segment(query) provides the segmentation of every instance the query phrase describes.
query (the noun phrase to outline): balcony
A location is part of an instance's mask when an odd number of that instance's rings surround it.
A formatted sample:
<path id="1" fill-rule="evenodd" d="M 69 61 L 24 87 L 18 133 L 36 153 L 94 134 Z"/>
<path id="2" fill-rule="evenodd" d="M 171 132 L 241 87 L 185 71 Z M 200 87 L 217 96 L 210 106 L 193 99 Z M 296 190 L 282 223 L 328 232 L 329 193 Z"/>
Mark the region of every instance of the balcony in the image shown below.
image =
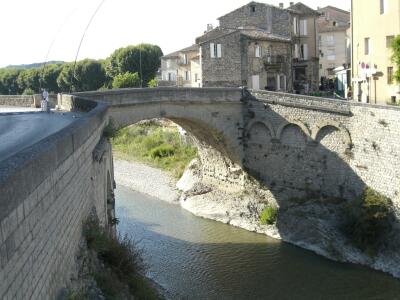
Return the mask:
<path id="1" fill-rule="evenodd" d="M 284 68 L 286 61 L 286 57 L 282 55 L 274 55 L 270 56 L 264 56 L 263 59 L 263 63 L 266 71 L 282 71 Z"/>

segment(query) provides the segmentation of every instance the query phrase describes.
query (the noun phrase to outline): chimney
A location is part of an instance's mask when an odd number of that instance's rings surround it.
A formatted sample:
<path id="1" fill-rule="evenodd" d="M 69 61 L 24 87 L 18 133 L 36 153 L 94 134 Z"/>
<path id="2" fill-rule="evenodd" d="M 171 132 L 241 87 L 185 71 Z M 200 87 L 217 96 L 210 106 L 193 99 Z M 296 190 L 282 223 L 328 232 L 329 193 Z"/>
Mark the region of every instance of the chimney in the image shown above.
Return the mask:
<path id="1" fill-rule="evenodd" d="M 207 32 L 213 30 L 213 25 L 211 24 L 207 24 Z"/>
<path id="2" fill-rule="evenodd" d="M 290 7 L 294 5 L 294 2 L 290 2 Z"/>
<path id="3" fill-rule="evenodd" d="M 279 3 L 279 8 L 282 8 L 283 10 L 284 4 L 283 3 Z"/>

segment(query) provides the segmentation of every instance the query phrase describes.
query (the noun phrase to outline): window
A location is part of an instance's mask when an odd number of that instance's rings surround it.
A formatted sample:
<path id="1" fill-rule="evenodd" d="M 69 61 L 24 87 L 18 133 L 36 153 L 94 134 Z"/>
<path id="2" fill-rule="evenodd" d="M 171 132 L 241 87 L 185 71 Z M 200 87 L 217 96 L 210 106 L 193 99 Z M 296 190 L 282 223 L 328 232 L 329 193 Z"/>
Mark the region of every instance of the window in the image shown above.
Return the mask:
<path id="1" fill-rule="evenodd" d="M 379 0 L 380 2 L 380 13 L 381 15 L 386 13 L 387 11 L 387 0 Z"/>
<path id="2" fill-rule="evenodd" d="M 335 45 L 335 40 L 334 35 L 330 35 L 326 36 L 326 41 L 328 46 L 332 46 Z"/>
<path id="3" fill-rule="evenodd" d="M 304 60 L 307 60 L 308 58 L 308 45 L 306 44 L 302 44 L 300 47 L 300 58 Z"/>
<path id="4" fill-rule="evenodd" d="M 364 41 L 364 54 L 366 55 L 370 54 L 370 38 L 365 38 Z"/>
<path id="5" fill-rule="evenodd" d="M 256 45 L 255 48 L 255 57 L 260 58 L 262 56 L 261 49 L 260 45 Z"/>
<path id="6" fill-rule="evenodd" d="M 390 48 L 393 42 L 394 38 L 393 34 L 392 36 L 387 36 L 386 39 L 386 47 L 389 48 Z"/>
<path id="7" fill-rule="evenodd" d="M 198 80 L 198 73 L 195 73 L 195 82 L 199 81 Z"/>
<path id="8" fill-rule="evenodd" d="M 280 75 L 279 78 L 279 89 L 283 91 L 287 90 L 286 89 L 286 76 L 284 75 Z"/>
<path id="9" fill-rule="evenodd" d="M 337 26 L 337 22 L 335 21 L 333 21 L 333 26 L 336 27 Z"/>
<path id="10" fill-rule="evenodd" d="M 222 56 L 222 48 L 221 44 L 210 43 L 210 52 L 211 58 L 221 58 Z"/>
<path id="11" fill-rule="evenodd" d="M 256 10 L 256 6 L 255 5 L 252 5 L 250 6 L 250 10 L 253 14 Z"/>
<path id="12" fill-rule="evenodd" d="M 295 45 L 294 50 L 294 58 L 299 58 L 299 44 L 295 44 L 294 47 Z"/>
<path id="13" fill-rule="evenodd" d="M 328 61 L 329 60 L 332 61 L 336 59 L 335 50 L 329 49 L 328 49 L 326 53 L 326 57 Z"/>
<path id="14" fill-rule="evenodd" d="M 188 64 L 188 58 L 187 54 L 183 54 L 183 64 L 186 64 L 184 65 Z"/>
<path id="15" fill-rule="evenodd" d="M 388 67 L 387 70 L 387 83 L 389 84 L 393 84 L 393 67 Z"/>
<path id="16" fill-rule="evenodd" d="M 190 79 L 190 72 L 189 71 L 185 71 L 185 81 L 189 81 Z"/>
<path id="17" fill-rule="evenodd" d="M 306 36 L 307 34 L 307 21 L 306 19 L 304 20 L 300 20 L 300 35 L 302 36 Z"/>
<path id="18" fill-rule="evenodd" d="M 293 20 L 293 24 L 294 28 L 293 26 L 294 34 L 297 35 L 298 33 L 298 24 L 297 17 L 294 17 Z"/>
<path id="19" fill-rule="evenodd" d="M 172 81 L 172 73 L 168 73 L 168 81 Z"/>

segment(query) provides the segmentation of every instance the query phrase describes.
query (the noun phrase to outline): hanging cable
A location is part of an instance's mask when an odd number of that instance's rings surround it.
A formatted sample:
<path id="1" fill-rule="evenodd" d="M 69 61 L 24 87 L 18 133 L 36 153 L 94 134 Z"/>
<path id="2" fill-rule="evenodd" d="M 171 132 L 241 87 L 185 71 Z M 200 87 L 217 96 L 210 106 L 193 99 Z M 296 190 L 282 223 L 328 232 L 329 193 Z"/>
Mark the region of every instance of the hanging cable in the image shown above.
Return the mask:
<path id="1" fill-rule="evenodd" d="M 72 75 L 72 79 L 70 87 L 70 92 L 72 92 L 72 88 L 73 82 L 75 78 L 75 72 L 76 64 L 80 49 L 85 36 L 88 29 L 92 21 L 99 10 L 103 4 L 106 0 L 102 0 L 100 4 L 99 4 L 94 12 L 91 17 L 84 31 L 78 47 L 74 63 Z"/>

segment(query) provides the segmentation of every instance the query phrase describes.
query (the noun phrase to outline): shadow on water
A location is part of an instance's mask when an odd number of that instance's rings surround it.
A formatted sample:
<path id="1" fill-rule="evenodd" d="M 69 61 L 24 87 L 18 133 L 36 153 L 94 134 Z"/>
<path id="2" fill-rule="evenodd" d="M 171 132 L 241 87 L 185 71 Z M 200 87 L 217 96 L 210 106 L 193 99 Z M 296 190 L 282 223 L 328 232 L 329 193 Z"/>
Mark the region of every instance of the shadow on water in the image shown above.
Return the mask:
<path id="1" fill-rule="evenodd" d="M 119 233 L 129 235 L 140 242 L 145 260 L 149 266 L 149 276 L 166 289 L 176 299 L 400 299 L 400 281 L 385 274 L 356 265 L 333 262 L 310 252 L 283 242 L 217 222 L 196 217 L 176 205 L 164 202 L 119 186 L 116 191 L 116 212 L 120 222 L 118 229 Z"/>

